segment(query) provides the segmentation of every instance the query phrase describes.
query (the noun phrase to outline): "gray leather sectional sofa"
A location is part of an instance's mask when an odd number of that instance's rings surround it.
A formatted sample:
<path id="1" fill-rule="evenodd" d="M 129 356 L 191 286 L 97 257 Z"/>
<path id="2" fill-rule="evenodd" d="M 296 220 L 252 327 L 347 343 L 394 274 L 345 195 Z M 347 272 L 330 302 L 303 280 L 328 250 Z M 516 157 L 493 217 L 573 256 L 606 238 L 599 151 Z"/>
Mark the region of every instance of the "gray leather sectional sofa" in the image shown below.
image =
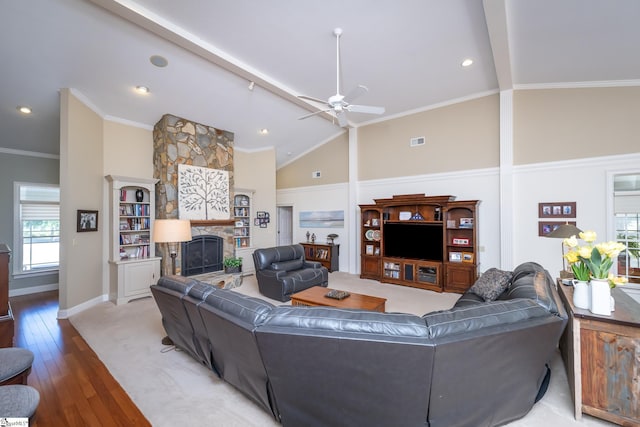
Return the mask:
<path id="1" fill-rule="evenodd" d="M 567 321 L 553 281 L 547 272 L 536 263 L 526 263 L 515 269 L 512 282 L 496 301 L 489 302 L 468 291 L 452 309 L 418 316 L 400 313 L 385 313 L 317 307 L 278 306 L 228 290 L 220 290 L 192 279 L 174 276 L 164 276 L 152 288 L 166 332 L 175 343 L 259 405 L 285 426 L 495 426 L 523 417 L 544 393 L 549 376 L 548 366 Z"/>

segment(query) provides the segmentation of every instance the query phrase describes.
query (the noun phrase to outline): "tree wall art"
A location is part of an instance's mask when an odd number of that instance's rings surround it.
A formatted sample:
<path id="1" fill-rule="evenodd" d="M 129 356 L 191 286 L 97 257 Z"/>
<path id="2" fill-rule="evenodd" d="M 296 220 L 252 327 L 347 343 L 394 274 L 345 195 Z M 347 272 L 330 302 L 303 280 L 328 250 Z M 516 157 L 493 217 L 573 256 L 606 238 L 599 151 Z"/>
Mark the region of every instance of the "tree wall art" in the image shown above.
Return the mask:
<path id="1" fill-rule="evenodd" d="M 178 168 L 178 210 L 180 219 L 201 220 L 221 220 L 230 218 L 230 204 L 229 175 L 228 171 L 196 166 L 180 164 Z"/>

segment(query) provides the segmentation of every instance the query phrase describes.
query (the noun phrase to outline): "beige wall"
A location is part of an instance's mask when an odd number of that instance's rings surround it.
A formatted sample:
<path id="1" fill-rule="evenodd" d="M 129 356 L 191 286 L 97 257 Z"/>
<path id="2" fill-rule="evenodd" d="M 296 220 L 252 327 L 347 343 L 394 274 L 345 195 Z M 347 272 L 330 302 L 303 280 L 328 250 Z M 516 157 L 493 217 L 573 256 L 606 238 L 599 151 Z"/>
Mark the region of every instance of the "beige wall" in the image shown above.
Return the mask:
<path id="1" fill-rule="evenodd" d="M 104 121 L 104 175 L 118 175 L 143 178 L 153 178 L 153 139 L 152 130 L 110 121 Z"/>
<path id="2" fill-rule="evenodd" d="M 276 160 L 274 149 L 255 152 L 234 151 L 234 169 L 235 187 L 255 191 L 253 198 L 253 209 L 252 218 L 255 218 L 255 212 L 260 211 L 269 212 L 271 221 L 266 228 L 252 226 L 253 239 L 252 246 L 257 247 L 266 247 L 275 246 L 276 238 Z"/>
<path id="3" fill-rule="evenodd" d="M 60 284 L 60 309 L 65 310 L 103 295 L 103 264 L 107 254 L 103 252 L 102 232 L 76 232 L 77 209 L 99 210 L 99 230 L 103 230 L 106 225 L 103 204 L 103 120 L 94 112 L 76 98 L 70 89 L 63 89 L 60 94 L 61 108 L 60 160 L 61 218 L 61 257 L 59 278 Z"/>
<path id="4" fill-rule="evenodd" d="M 348 181 L 348 133 L 346 132 L 318 147 L 304 156 L 281 168 L 277 172 L 276 181 L 278 189 L 342 183 Z M 312 173 L 316 171 L 321 171 L 321 178 L 312 178 Z"/>
<path id="5" fill-rule="evenodd" d="M 514 92 L 514 164 L 524 164 L 573 159 L 638 152 L 640 145 L 640 87 L 615 87 L 608 88 L 553 89 L 545 90 L 523 90 Z"/>
<path id="6" fill-rule="evenodd" d="M 495 167 L 499 165 L 499 95 L 495 94 L 395 119 L 364 126 L 358 129 L 358 156 L 359 180 L 366 180 Z M 426 137 L 426 144 L 418 147 L 409 147 L 411 137 Z"/>

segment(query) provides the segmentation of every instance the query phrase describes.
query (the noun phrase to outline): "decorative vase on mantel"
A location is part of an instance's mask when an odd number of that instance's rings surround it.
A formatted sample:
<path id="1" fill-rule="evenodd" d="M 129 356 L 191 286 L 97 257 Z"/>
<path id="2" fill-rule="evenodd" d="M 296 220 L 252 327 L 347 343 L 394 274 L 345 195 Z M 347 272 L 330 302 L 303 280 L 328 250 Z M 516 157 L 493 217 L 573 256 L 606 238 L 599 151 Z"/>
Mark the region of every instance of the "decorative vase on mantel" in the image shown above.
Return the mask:
<path id="1" fill-rule="evenodd" d="M 589 287 L 591 296 L 590 310 L 593 314 L 604 315 L 611 315 L 611 310 L 612 306 L 611 301 L 611 290 L 607 279 L 591 279 Z"/>
<path id="2" fill-rule="evenodd" d="M 572 281 L 574 288 L 573 299 L 573 303 L 575 307 L 583 309 L 590 309 L 590 300 L 591 299 L 589 282 L 585 281 L 574 280 Z"/>

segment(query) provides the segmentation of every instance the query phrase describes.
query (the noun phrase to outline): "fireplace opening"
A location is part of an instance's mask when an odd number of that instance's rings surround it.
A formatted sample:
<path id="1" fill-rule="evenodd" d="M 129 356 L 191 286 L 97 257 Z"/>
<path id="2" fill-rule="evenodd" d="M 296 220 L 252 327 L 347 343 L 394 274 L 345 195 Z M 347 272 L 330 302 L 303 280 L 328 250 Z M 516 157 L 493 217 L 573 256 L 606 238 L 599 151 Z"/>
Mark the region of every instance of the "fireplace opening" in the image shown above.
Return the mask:
<path id="1" fill-rule="evenodd" d="M 181 274 L 184 276 L 189 276 L 211 272 L 219 271 L 223 269 L 223 238 L 212 235 L 202 235 L 198 236 L 194 236 L 192 240 L 181 244 L 182 255 L 181 266 Z"/>

